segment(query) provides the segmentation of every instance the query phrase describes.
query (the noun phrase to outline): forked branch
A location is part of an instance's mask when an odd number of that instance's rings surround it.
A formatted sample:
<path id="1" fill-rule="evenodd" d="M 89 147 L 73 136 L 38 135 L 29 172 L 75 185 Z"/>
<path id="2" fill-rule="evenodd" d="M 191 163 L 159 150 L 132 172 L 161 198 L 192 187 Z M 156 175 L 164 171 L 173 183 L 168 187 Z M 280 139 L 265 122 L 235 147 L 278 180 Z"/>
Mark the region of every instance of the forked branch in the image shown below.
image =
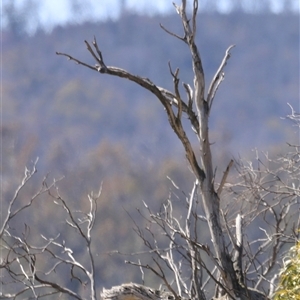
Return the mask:
<path id="1" fill-rule="evenodd" d="M 231 49 L 236 46 L 234 45 L 232 45 L 226 50 L 225 55 L 218 69 L 213 78 L 208 90 L 207 102 L 208 102 L 209 110 L 210 112 L 212 105 L 213 101 L 220 84 L 224 80 L 224 76 L 225 76 L 223 71 L 231 54 L 230 53 Z"/>

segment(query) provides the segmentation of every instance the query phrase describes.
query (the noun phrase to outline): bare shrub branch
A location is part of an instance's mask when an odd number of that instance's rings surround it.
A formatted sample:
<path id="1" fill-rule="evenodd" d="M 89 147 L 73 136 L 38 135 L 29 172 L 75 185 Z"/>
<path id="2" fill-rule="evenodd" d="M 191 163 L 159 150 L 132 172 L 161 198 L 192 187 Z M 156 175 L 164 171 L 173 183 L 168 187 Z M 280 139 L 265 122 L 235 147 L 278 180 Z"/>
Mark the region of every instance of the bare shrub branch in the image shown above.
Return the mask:
<path id="1" fill-rule="evenodd" d="M 9 207 L 5 221 L 2 226 L 1 247 L 2 260 L 1 263 L 2 274 L 1 284 L 6 287 L 7 292 L 0 294 L 7 299 L 14 299 L 21 296 L 27 298 L 34 297 L 35 299 L 52 295 L 64 294 L 76 299 L 84 299 L 85 297 L 65 286 L 65 282 L 58 281 L 56 273 L 59 273 L 62 268 L 69 271 L 69 280 L 78 281 L 80 285 L 90 287 L 90 299 L 97 299 L 96 295 L 95 274 L 95 264 L 91 248 L 92 236 L 91 231 L 94 224 L 97 207 L 97 203 L 101 194 L 101 187 L 97 194 L 92 193 L 88 194 L 89 212 L 78 211 L 74 212 L 64 199 L 60 195 L 58 189 L 56 180 L 49 184 L 47 176 L 43 179 L 42 186 L 29 202 L 12 211 L 12 206 L 18 201 L 19 191 L 25 187 L 36 171 L 36 161 L 31 170 L 26 169 L 25 175 L 13 198 L 9 203 Z M 33 201 L 41 201 L 39 198 L 46 193 L 48 194 L 56 205 L 64 210 L 67 217 L 65 221 L 65 226 L 70 228 L 71 231 L 76 231 L 84 242 L 89 265 L 82 263 L 74 254 L 72 248 L 68 246 L 68 243 L 60 233 L 53 237 L 47 237 L 44 233 L 39 233 L 39 242 L 36 235 L 33 244 L 31 229 L 26 223 L 24 226 L 24 230 L 21 234 L 16 233 L 12 226 L 13 218 L 19 217 L 24 210 L 30 206 L 33 214 L 34 212 Z"/>

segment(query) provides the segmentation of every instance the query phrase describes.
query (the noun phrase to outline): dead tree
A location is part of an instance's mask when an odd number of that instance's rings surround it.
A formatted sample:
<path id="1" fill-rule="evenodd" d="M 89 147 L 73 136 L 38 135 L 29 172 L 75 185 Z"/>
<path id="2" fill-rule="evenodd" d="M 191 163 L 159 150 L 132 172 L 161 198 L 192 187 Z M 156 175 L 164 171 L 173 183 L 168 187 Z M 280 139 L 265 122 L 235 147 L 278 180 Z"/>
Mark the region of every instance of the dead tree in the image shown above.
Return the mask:
<path id="1" fill-rule="evenodd" d="M 147 245 L 175 274 L 176 290 L 167 279 L 161 264 L 154 259 L 155 268 L 141 263 L 136 263 L 141 267 L 149 269 L 162 279 L 164 284 L 177 300 L 184 295 L 191 298 L 200 299 L 207 299 L 203 289 L 203 277 L 201 273 L 203 268 L 210 279 L 214 280 L 216 287 L 215 297 L 219 299 L 267 299 L 268 291 L 258 290 L 258 284 L 250 285 L 248 276 L 255 266 L 256 258 L 251 257 L 252 251 L 250 246 L 246 247 L 243 241 L 243 226 L 265 212 L 265 210 L 257 211 L 245 222 L 245 205 L 239 207 L 241 212 L 234 210 L 235 225 L 228 225 L 229 219 L 229 212 L 220 207 L 226 205 L 222 197 L 222 192 L 226 184 L 228 175 L 234 161 L 230 161 L 219 184 L 216 183 L 209 137 L 209 118 L 214 98 L 219 87 L 224 78 L 224 68 L 230 56 L 230 52 L 234 46 L 230 46 L 226 51 L 222 61 L 209 86 L 207 94 L 205 94 L 205 78 L 200 53 L 195 41 L 197 25 L 198 0 L 194 0 L 190 19 L 186 10 L 187 1 L 182 0 L 180 5 L 174 4 L 176 11 L 181 19 L 183 27 L 183 36 L 173 32 L 161 25 L 162 29 L 172 36 L 180 40 L 187 45 L 191 55 L 191 60 L 194 79 L 192 86 L 186 83 L 182 83 L 186 93 L 185 97 L 181 96 L 180 89 L 179 69 L 173 70 L 169 62 L 169 68 L 174 84 L 174 90 L 170 91 L 157 85 L 149 79 L 134 75 L 127 71 L 119 68 L 106 65 L 101 51 L 95 37 L 92 43 L 85 41 L 88 50 L 97 63 L 92 65 L 83 62 L 65 53 L 57 52 L 58 55 L 62 55 L 75 62 L 102 74 L 116 76 L 127 79 L 141 86 L 155 95 L 165 109 L 171 127 L 184 147 L 186 158 L 195 177 L 195 185 L 187 204 L 186 225 L 182 226 L 172 214 L 172 200 L 168 202 L 160 214 L 156 214 L 149 209 L 149 221 L 157 224 L 169 239 L 171 252 L 161 252 L 146 240 L 141 230 L 137 228 L 138 233 Z M 192 234 L 191 224 L 194 224 L 194 230 L 198 230 L 196 225 L 200 218 L 194 209 L 194 200 L 196 193 L 201 200 L 204 210 L 203 218 L 208 225 L 212 243 L 212 249 L 206 245 L 200 243 L 196 233 Z M 176 248 L 180 252 L 182 257 L 190 264 L 191 274 L 190 287 L 184 280 L 170 253 Z M 182 122 L 182 115 L 187 115 L 191 126 L 199 141 L 200 154 L 197 158 L 196 151 L 192 146 Z M 201 257 L 201 253 L 206 253 L 213 263 L 214 271 L 209 270 Z M 176 235 L 184 239 L 187 245 L 183 250 L 177 242 Z M 253 177 L 243 178 L 253 187 Z M 253 170 L 246 174 L 242 173 L 248 168 L 244 168 L 240 176 L 248 176 Z M 291 207 L 296 201 L 288 201 L 287 207 Z M 273 205 L 266 204 L 268 209 L 273 209 Z M 277 216 L 277 212 L 274 208 L 273 216 Z M 243 263 L 246 256 L 248 264 Z M 262 202 L 256 202 L 258 208 Z M 263 184 L 257 182 L 261 189 Z M 275 204 L 280 205 L 281 200 Z M 257 283 L 263 279 L 258 278 Z M 278 248 L 274 253 L 278 254 Z M 267 272 L 261 274 L 266 276 Z M 243 188 L 248 189 L 244 184 Z"/>

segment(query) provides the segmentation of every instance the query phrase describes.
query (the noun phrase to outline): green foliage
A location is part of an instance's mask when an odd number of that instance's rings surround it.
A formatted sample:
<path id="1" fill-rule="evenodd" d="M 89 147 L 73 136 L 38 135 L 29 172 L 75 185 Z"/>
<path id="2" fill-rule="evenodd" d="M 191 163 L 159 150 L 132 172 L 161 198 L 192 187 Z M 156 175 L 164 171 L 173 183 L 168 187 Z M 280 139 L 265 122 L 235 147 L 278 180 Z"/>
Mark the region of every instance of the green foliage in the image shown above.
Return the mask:
<path id="1" fill-rule="evenodd" d="M 300 299 L 300 241 L 298 241 L 295 246 L 290 249 L 289 254 L 286 258 L 284 267 L 280 275 L 280 279 L 278 288 L 274 296 L 273 300 L 281 300 Z"/>

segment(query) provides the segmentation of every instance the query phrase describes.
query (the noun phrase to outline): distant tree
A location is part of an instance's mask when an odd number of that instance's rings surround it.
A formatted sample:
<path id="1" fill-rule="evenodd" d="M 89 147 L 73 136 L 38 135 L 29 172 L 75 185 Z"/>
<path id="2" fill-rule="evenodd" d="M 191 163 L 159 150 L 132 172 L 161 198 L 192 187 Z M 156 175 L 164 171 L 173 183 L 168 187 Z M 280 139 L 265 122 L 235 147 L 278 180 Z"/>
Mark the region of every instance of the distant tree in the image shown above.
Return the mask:
<path id="1" fill-rule="evenodd" d="M 4 19 L 7 27 L 19 38 L 23 38 L 27 32 L 31 30 L 30 26 L 34 26 L 38 25 L 39 21 L 37 17 L 38 14 L 39 4 L 36 0 L 29 0 L 23 1 L 22 5 L 17 5 L 17 1 L 13 0 L 3 1 L 2 6 Z"/>
<path id="2" fill-rule="evenodd" d="M 19 36 L 24 33 L 26 23 L 25 16 L 22 12 L 18 11 L 16 7 L 15 1 L 10 1 L 6 3 L 5 3 L 3 8 L 4 16 L 6 17 L 7 27 L 9 27 L 12 32 L 17 36 Z"/>
<path id="3" fill-rule="evenodd" d="M 147 78 L 140 77 L 122 69 L 106 65 L 95 37 L 92 43 L 85 41 L 88 50 L 96 62 L 96 66 L 85 63 L 65 53 L 56 52 L 96 72 L 125 78 L 138 84 L 153 94 L 159 100 L 167 114 L 170 126 L 183 146 L 188 164 L 195 178 L 191 192 L 180 197 L 181 201 L 176 201 L 170 196 L 158 211 L 152 211 L 151 207 L 145 203 L 140 213 L 149 224 L 143 229 L 134 221 L 136 232 L 148 249 L 152 263 L 145 263 L 138 258 L 127 263 L 140 267 L 143 281 L 148 270 L 159 278 L 162 288 L 154 289 L 138 284 L 123 284 L 108 290 L 104 289 L 101 295 L 103 299 L 125 300 L 134 299 L 222 299 L 268 299 L 273 295 L 276 284 L 276 278 L 281 265 L 281 257 L 298 236 L 299 221 L 300 171 L 300 158 L 299 145 L 290 145 L 291 151 L 274 160 L 266 154 L 256 156 L 255 162 L 229 161 L 227 167 L 221 175 L 214 166 L 209 137 L 209 118 L 216 93 L 224 77 L 224 68 L 230 56 L 231 45 L 227 50 L 205 94 L 205 78 L 200 54 L 195 40 L 197 24 L 198 1 L 194 0 L 191 18 L 186 15 L 186 1 L 182 0 L 180 5 L 173 4 L 181 19 L 184 32 L 182 36 L 172 32 L 161 25 L 162 29 L 187 45 L 191 55 L 191 62 L 194 79 L 193 86 L 183 82 L 184 98 L 180 84 L 179 69 L 173 69 L 169 62 L 170 75 L 173 80 L 175 90 L 171 91 L 157 85 Z M 7 214 L 2 223 L 0 230 L 2 257 L 1 267 L 4 271 L 2 282 L 7 289 L 2 290 L 2 296 L 8 298 L 54 296 L 63 295 L 76 299 L 97 299 L 96 287 L 95 260 L 91 246 L 92 234 L 100 192 L 96 194 L 91 193 L 88 197 L 89 206 L 87 210 L 74 211 L 58 192 L 56 181 L 49 184 L 47 178 L 43 181 L 41 189 L 24 204 L 16 208 L 20 192 L 36 172 L 35 163 L 31 170 L 25 170 L 25 176 L 8 206 Z M 82 263 L 61 237 L 49 238 L 41 234 L 42 243 L 34 246 L 30 239 L 30 229 L 26 225 L 23 233 L 17 232 L 10 227 L 11 220 L 17 217 L 20 212 L 30 207 L 42 193 L 46 193 L 66 214 L 65 225 L 77 233 L 81 240 L 87 258 Z M 81 290 L 73 289 L 56 280 L 55 273 L 65 272 L 72 281 L 80 282 Z M 198 144 L 194 146 L 185 126 L 184 118 L 189 119 L 191 132 L 198 138 Z M 293 109 L 289 118 L 299 124 L 299 116 Z M 204 239 L 205 233 L 209 233 L 210 239 Z M 10 283 L 14 283 L 14 288 L 9 291 Z M 180 211 L 174 208 L 180 204 Z M 174 181 L 174 189 L 179 189 Z M 236 171 L 232 170 L 235 163 Z"/>

